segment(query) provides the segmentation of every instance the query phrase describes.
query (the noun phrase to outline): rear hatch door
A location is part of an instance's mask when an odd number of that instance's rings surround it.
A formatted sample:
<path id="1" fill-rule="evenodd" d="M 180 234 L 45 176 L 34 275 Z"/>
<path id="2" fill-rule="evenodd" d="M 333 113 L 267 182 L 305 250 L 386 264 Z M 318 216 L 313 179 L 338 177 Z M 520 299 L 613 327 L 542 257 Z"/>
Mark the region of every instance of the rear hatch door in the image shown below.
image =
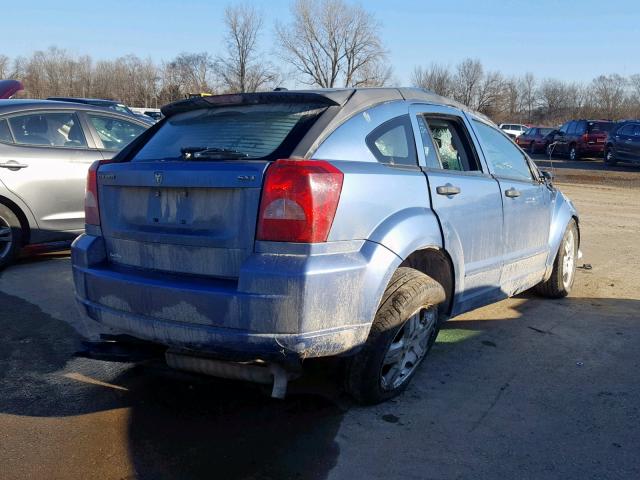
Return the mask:
<path id="1" fill-rule="evenodd" d="M 109 261 L 117 265 L 180 274 L 191 274 L 227 278 L 237 278 L 242 263 L 253 250 L 263 177 L 270 162 L 278 158 L 286 158 L 324 109 L 323 105 L 304 103 L 270 103 L 266 104 L 220 106 L 183 111 L 166 119 L 161 127 L 130 160 L 101 166 L 98 175 L 101 224 Z"/>

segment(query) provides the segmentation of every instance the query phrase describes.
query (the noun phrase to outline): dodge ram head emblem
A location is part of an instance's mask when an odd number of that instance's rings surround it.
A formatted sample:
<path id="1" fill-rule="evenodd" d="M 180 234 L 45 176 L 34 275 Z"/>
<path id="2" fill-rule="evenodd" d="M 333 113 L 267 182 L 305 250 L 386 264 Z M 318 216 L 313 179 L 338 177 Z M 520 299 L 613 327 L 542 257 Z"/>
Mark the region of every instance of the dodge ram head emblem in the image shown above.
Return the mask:
<path id="1" fill-rule="evenodd" d="M 163 180 L 163 173 L 161 172 L 155 172 L 154 175 L 156 185 L 158 185 L 162 184 Z"/>

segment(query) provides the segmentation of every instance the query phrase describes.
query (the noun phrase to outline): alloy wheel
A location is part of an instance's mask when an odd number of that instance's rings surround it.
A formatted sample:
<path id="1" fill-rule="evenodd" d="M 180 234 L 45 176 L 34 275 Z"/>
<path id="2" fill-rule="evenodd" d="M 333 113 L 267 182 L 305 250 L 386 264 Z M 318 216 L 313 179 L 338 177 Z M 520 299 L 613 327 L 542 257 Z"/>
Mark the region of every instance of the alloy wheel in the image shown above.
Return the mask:
<path id="1" fill-rule="evenodd" d="M 0 258 L 4 258 L 12 248 L 13 238 L 13 234 L 12 229 L 7 220 L 0 216 Z"/>
<path id="2" fill-rule="evenodd" d="M 576 151 L 575 147 L 572 147 L 569 154 L 570 160 L 575 161 L 576 159 Z"/>
<path id="3" fill-rule="evenodd" d="M 399 330 L 387 349 L 382 365 L 380 376 L 381 387 L 385 390 L 392 390 L 398 388 L 408 379 L 427 353 L 431 339 L 436 330 L 437 320 L 437 309 L 432 307 L 428 309 L 422 309 L 410 317 Z"/>
<path id="4" fill-rule="evenodd" d="M 573 231 L 569 230 L 563 246 L 564 252 L 563 265 L 562 278 L 565 289 L 569 288 L 572 284 L 575 273 L 575 262 L 576 258 L 575 251 L 575 240 Z"/>

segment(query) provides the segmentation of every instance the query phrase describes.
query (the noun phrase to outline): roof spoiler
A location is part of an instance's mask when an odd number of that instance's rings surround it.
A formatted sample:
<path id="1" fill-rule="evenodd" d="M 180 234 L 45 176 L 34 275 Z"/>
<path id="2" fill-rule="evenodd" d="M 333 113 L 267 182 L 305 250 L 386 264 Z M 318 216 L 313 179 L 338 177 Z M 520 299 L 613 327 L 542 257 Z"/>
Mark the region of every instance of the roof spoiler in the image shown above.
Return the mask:
<path id="1" fill-rule="evenodd" d="M 197 97 L 179 101 L 163 106 L 160 110 L 165 117 L 197 109 L 230 106 L 252 105 L 274 103 L 306 103 L 323 105 L 328 107 L 344 105 L 354 91 L 350 89 L 342 90 L 310 91 L 277 91 L 253 93 L 229 94 Z"/>

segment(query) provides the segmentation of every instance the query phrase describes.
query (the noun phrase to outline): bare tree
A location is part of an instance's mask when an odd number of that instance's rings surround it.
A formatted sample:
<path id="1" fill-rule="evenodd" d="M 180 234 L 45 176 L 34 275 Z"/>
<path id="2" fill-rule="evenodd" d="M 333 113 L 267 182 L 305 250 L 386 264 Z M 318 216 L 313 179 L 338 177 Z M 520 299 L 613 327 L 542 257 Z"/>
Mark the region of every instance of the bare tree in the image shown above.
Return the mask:
<path id="1" fill-rule="evenodd" d="M 5 55 L 0 54 L 0 79 L 4 79 L 8 77 L 9 76 L 10 62 L 10 58 Z"/>
<path id="2" fill-rule="evenodd" d="M 341 0 L 296 0 L 292 7 L 293 20 L 291 24 L 277 24 L 276 31 L 282 50 L 282 57 L 300 74 L 302 83 L 331 89 L 341 83 L 345 86 L 371 83 L 371 75 L 365 75 L 366 72 L 378 72 L 376 83 L 390 75 L 378 73 L 387 68 L 385 51 L 378 33 L 379 25 L 375 18 L 360 6 L 352 6 Z"/>
<path id="3" fill-rule="evenodd" d="M 213 86 L 215 82 L 214 76 L 215 63 L 211 55 L 207 52 L 195 53 L 189 53 L 183 52 L 176 57 L 165 66 L 165 70 L 168 70 L 168 77 L 179 85 L 182 94 L 191 93 L 210 92 L 214 90 Z"/>
<path id="4" fill-rule="evenodd" d="M 599 110 L 604 113 L 606 118 L 616 118 L 620 117 L 623 111 L 623 105 L 625 101 L 627 81 L 621 76 L 617 74 L 607 76 L 602 75 L 594 79 L 591 84 L 592 97 Z"/>
<path id="5" fill-rule="evenodd" d="M 566 91 L 564 83 L 555 79 L 545 79 L 540 86 L 539 94 L 541 105 L 545 113 L 550 120 L 555 121 L 561 120 L 564 117 L 567 103 L 566 100 Z"/>
<path id="6" fill-rule="evenodd" d="M 454 78 L 454 98 L 464 104 L 470 107 L 474 107 L 477 94 L 484 76 L 484 71 L 480 61 L 468 58 L 464 60 L 456 66 L 456 72 Z"/>
<path id="7" fill-rule="evenodd" d="M 505 92 L 503 75 L 500 72 L 494 71 L 483 75 L 481 80 L 477 88 L 476 96 L 472 105 L 478 111 L 487 115 L 493 115 L 499 112 L 501 108 L 501 104 L 504 100 Z"/>
<path id="8" fill-rule="evenodd" d="M 450 70 L 447 66 L 435 63 L 432 63 L 431 65 L 425 68 L 419 66 L 415 68 L 412 74 L 412 84 L 418 87 L 427 89 L 439 95 L 446 96 L 452 96 L 454 89 L 453 80 L 453 76 Z"/>
<path id="9" fill-rule="evenodd" d="M 526 113 L 527 122 L 531 123 L 533 119 L 533 112 L 538 102 L 537 87 L 537 82 L 533 74 L 528 71 L 518 82 L 518 88 L 520 92 L 521 107 Z"/>
<path id="10" fill-rule="evenodd" d="M 256 91 L 270 84 L 276 83 L 278 75 L 273 65 L 258 58 L 258 37 L 263 26 L 262 15 L 252 6 L 246 5 L 228 6 L 225 10 L 225 23 L 227 30 L 225 36 L 226 52 L 224 56 L 218 57 L 217 64 L 223 86 L 225 90 L 233 92 L 251 92 Z"/>

